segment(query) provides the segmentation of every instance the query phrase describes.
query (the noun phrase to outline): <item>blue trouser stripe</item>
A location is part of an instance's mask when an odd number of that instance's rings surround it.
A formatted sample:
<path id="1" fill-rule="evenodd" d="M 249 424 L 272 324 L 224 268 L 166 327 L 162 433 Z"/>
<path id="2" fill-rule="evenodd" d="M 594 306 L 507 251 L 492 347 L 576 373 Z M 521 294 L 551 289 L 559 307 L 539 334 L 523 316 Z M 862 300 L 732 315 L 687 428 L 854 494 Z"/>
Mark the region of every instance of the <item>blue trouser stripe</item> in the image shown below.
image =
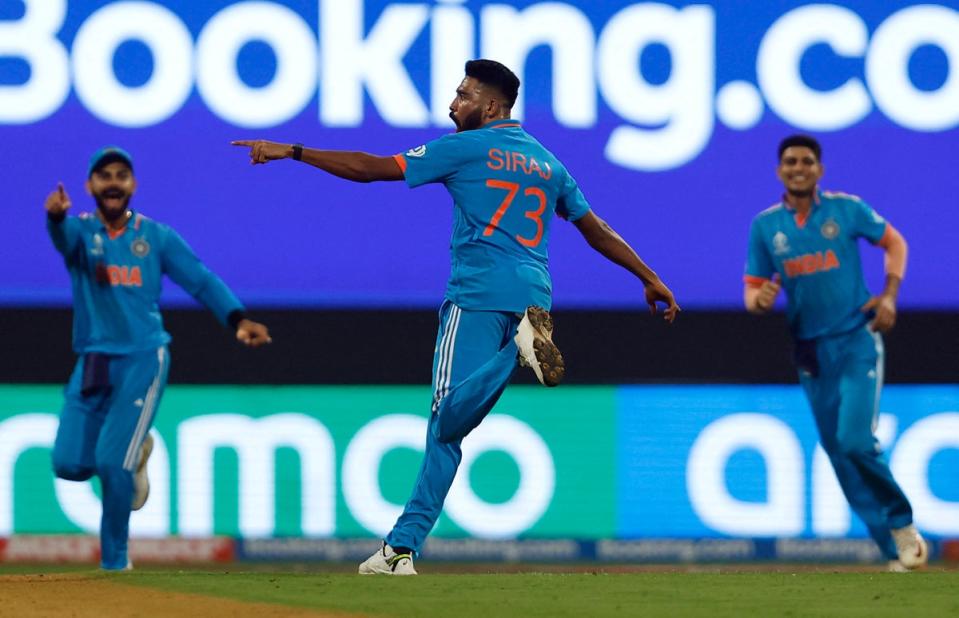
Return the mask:
<path id="1" fill-rule="evenodd" d="M 439 347 L 439 359 L 434 380 L 434 394 L 432 411 L 436 412 L 441 401 L 448 391 L 451 377 L 456 335 L 462 310 L 454 304 L 450 303 L 449 313 Z"/>
<path id="2" fill-rule="evenodd" d="M 109 371 L 111 391 L 83 397 L 81 391 L 84 357 L 80 358 L 65 391 L 65 399 L 52 455 L 54 470 L 58 476 L 72 480 L 83 480 L 97 473 L 101 480 L 103 503 L 100 531 L 101 545 L 101 563 L 105 568 L 116 569 L 126 566 L 130 512 L 133 493 L 133 475 L 131 471 L 136 462 L 140 443 L 151 425 L 165 385 L 169 367 L 169 351 L 165 348 L 110 358 Z"/>
<path id="3" fill-rule="evenodd" d="M 162 347 L 157 349 L 157 357 L 158 363 L 157 372 L 146 394 L 136 428 L 127 450 L 123 465 L 124 469 L 131 470 L 138 464 L 140 450 L 140 446 L 151 424 L 160 388 L 161 376 L 163 376 L 166 363 L 166 349 Z"/>
<path id="4" fill-rule="evenodd" d="M 512 313 L 463 310 L 447 301 L 441 310 L 440 323 L 434 360 L 434 395 L 433 410 L 428 425 L 424 457 L 410 498 L 396 524 L 385 540 L 394 547 L 409 547 L 417 554 L 438 518 L 462 457 L 461 441 L 490 412 L 505 388 L 516 367 L 517 348 L 513 340 L 520 317 Z"/>
<path id="5" fill-rule="evenodd" d="M 912 524 L 912 511 L 908 500 L 895 480 L 874 434 L 878 422 L 879 398 L 883 377 L 884 353 L 881 337 L 864 327 L 839 336 L 821 339 L 816 343 L 820 372 L 816 379 L 800 372 L 800 380 L 812 408 L 823 448 L 830 459 L 840 485 L 851 507 L 864 522 L 870 534 L 886 557 L 893 560 L 897 555 L 890 530 Z"/>

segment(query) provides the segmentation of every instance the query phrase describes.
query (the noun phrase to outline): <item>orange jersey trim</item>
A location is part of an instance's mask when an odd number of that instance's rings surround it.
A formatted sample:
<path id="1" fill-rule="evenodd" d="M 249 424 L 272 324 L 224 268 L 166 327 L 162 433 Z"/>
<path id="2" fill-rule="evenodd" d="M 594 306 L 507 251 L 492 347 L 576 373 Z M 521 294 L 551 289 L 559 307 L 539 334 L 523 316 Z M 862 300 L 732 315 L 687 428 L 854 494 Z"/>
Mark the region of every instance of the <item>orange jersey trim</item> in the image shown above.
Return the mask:
<path id="1" fill-rule="evenodd" d="M 510 124 L 506 124 L 498 125 L 490 128 L 496 129 L 505 128 L 514 128 L 521 127 L 521 123 L 508 123 Z"/>
<path id="2" fill-rule="evenodd" d="M 887 222 L 886 227 L 882 236 L 876 243 L 877 246 L 887 249 L 892 241 L 893 236 L 894 232 L 893 226 Z"/>
<path id="3" fill-rule="evenodd" d="M 746 285 L 750 287 L 760 287 L 766 282 L 771 279 L 749 275 L 744 275 L 743 280 Z"/>
<path id="4" fill-rule="evenodd" d="M 396 154 L 392 157 L 399 167 L 402 173 L 405 175 L 407 168 L 407 163 L 404 154 Z"/>

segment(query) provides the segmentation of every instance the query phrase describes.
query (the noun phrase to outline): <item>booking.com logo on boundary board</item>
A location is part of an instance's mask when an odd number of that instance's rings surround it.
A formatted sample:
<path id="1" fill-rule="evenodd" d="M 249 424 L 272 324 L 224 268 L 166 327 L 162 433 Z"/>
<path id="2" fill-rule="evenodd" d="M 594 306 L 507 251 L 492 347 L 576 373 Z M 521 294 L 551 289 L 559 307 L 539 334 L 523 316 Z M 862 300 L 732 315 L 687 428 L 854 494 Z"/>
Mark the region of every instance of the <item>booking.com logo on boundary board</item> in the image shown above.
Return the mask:
<path id="1" fill-rule="evenodd" d="M 798 387 L 564 387 L 561 393 L 533 387 L 510 388 L 494 412 L 464 442 L 464 459 L 435 532 L 440 537 L 497 539 L 559 538 L 864 537 L 864 529 L 848 508 L 824 454 L 817 445 L 811 416 Z M 158 416 L 155 452 L 150 462 L 151 498 L 144 509 L 134 514 L 130 526 L 134 536 L 208 536 L 345 538 L 384 535 L 400 513 L 420 464 L 426 424 L 427 389 L 416 387 L 176 387 L 169 388 Z M 0 538 L 15 533 L 97 532 L 100 509 L 93 484 L 53 480 L 49 460 L 61 395 L 56 387 L 0 386 Z M 893 471 L 912 502 L 917 525 L 929 536 L 959 536 L 959 386 L 899 387 L 887 387 L 877 434 L 887 450 Z"/>
<path id="2" fill-rule="evenodd" d="M 551 110 L 560 126 L 587 129 L 597 124 L 600 101 L 621 121 L 608 136 L 604 153 L 610 162 L 631 169 L 650 171 L 674 169 L 697 157 L 710 141 L 716 121 L 739 132 L 754 128 L 767 108 L 795 127 L 811 131 L 834 131 L 857 125 L 876 109 L 900 128 L 926 132 L 947 131 L 959 123 L 959 12 L 944 5 L 912 5 L 890 13 L 872 33 L 856 9 L 832 3 L 798 6 L 780 15 L 762 35 L 755 58 L 755 81 L 739 78 L 720 83 L 716 48 L 718 9 L 704 3 L 679 7 L 658 3 L 626 4 L 610 15 L 593 8 L 593 19 L 574 3 L 533 3 L 521 8 L 501 3 L 483 3 L 476 11 L 458 1 L 427 3 L 385 3 L 372 23 L 362 0 L 318 0 L 318 26 L 288 6 L 271 1 L 228 4 L 201 24 L 187 24 L 177 8 L 199 14 L 182 3 L 112 2 L 82 17 L 69 48 L 58 38 L 68 14 L 68 0 L 24 0 L 24 15 L 0 25 L 0 54 L 24 60 L 30 75 L 23 83 L 0 87 L 0 124 L 36 123 L 57 112 L 73 87 L 83 107 L 110 125 L 132 128 L 158 125 L 177 113 L 194 92 L 218 118 L 242 128 L 272 128 L 295 118 L 318 96 L 317 114 L 322 127 L 358 127 L 363 124 L 365 91 L 376 113 L 393 127 L 448 126 L 449 87 L 461 78 L 463 62 L 477 55 L 498 59 L 520 69 L 535 47 L 549 45 L 554 56 Z M 825 45 L 838 60 L 864 62 L 864 75 L 837 73 L 830 87 L 810 83 L 803 70 L 806 54 Z M 144 82 L 129 86 L 115 70 L 114 55 L 131 40 L 147 47 L 154 68 Z M 267 83 L 252 86 L 243 79 L 237 61 L 246 44 L 265 43 L 273 54 L 274 74 Z M 916 51 L 933 46 L 946 60 L 946 76 L 937 87 L 918 85 L 934 68 L 913 65 Z M 666 79 L 658 83 L 640 71 L 643 52 L 654 45 L 664 47 L 670 58 Z M 417 83 L 403 61 L 418 43 L 429 41 L 428 83 Z M 522 119 L 524 102 L 521 97 L 514 114 Z"/>
<path id="3" fill-rule="evenodd" d="M 256 137 L 386 155 L 408 151 L 453 129 L 446 110 L 469 56 L 492 56 L 517 70 L 523 82 L 515 112 L 526 128 L 567 166 L 596 212 L 632 243 L 672 288 L 685 309 L 739 307 L 749 221 L 782 194 L 774 174 L 776 142 L 789 132 L 812 131 L 824 143 L 825 188 L 861 195 L 904 234 L 912 251 L 901 307 L 959 307 L 959 256 L 947 232 L 959 228 L 959 177 L 951 167 L 959 124 L 959 5 L 857 0 L 830 3 L 713 1 L 708 3 L 479 1 L 389 2 L 378 0 L 203 1 L 28 0 L 0 3 L 0 134 L 10 152 L 0 193 L 7 227 L 4 249 L 16 259 L 0 260 L 0 304 L 68 304 L 70 287 L 60 258 L 50 246 L 40 217 L 43 196 L 63 180 L 79 213 L 92 207 L 81 186 L 89 153 L 109 142 L 125 146 L 135 157 L 139 188 L 132 206 L 178 230 L 210 266 L 251 306 L 434 308 L 442 295 L 451 220 L 449 196 L 435 187 L 410 192 L 398 182 L 358 186 L 288 161 L 251 169 L 230 140 Z M 571 226 L 557 220 L 549 245 L 556 307 L 644 307 L 637 281 L 596 256 Z M 882 253 L 868 250 L 864 263 L 871 286 L 882 285 Z M 188 301 L 187 295 L 172 285 L 164 300 Z"/>

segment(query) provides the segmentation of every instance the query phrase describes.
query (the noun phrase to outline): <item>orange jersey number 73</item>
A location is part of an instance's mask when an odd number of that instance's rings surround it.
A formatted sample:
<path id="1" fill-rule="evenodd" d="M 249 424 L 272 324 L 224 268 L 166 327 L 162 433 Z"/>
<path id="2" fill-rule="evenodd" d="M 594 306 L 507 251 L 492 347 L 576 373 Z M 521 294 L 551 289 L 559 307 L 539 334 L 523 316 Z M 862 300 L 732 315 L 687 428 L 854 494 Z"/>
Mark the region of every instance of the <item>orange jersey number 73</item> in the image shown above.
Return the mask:
<path id="1" fill-rule="evenodd" d="M 527 238 L 519 235 L 515 236 L 516 240 L 526 247 L 533 248 L 539 245 L 542 239 L 544 228 L 542 217 L 547 205 L 546 194 L 539 187 L 527 187 L 523 192 L 525 196 L 535 197 L 538 201 L 538 209 L 526 211 L 523 215 L 536 223 L 537 229 L 534 238 Z M 488 188 L 506 190 L 507 194 L 493 215 L 485 229 L 483 235 L 488 236 L 492 235 L 495 229 L 499 227 L 499 222 L 510 207 L 521 187 L 519 183 L 492 179 L 487 179 L 486 184 Z"/>

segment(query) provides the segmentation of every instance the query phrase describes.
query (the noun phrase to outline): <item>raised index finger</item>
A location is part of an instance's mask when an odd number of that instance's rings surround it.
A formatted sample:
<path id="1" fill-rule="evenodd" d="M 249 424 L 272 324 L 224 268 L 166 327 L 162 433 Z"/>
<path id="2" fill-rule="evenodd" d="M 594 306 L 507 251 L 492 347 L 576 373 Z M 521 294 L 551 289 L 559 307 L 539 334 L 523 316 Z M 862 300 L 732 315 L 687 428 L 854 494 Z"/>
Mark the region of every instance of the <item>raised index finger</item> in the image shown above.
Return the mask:
<path id="1" fill-rule="evenodd" d="M 250 147 L 254 146 L 257 140 L 235 140 L 231 141 L 231 145 L 237 146 L 241 146 Z"/>

